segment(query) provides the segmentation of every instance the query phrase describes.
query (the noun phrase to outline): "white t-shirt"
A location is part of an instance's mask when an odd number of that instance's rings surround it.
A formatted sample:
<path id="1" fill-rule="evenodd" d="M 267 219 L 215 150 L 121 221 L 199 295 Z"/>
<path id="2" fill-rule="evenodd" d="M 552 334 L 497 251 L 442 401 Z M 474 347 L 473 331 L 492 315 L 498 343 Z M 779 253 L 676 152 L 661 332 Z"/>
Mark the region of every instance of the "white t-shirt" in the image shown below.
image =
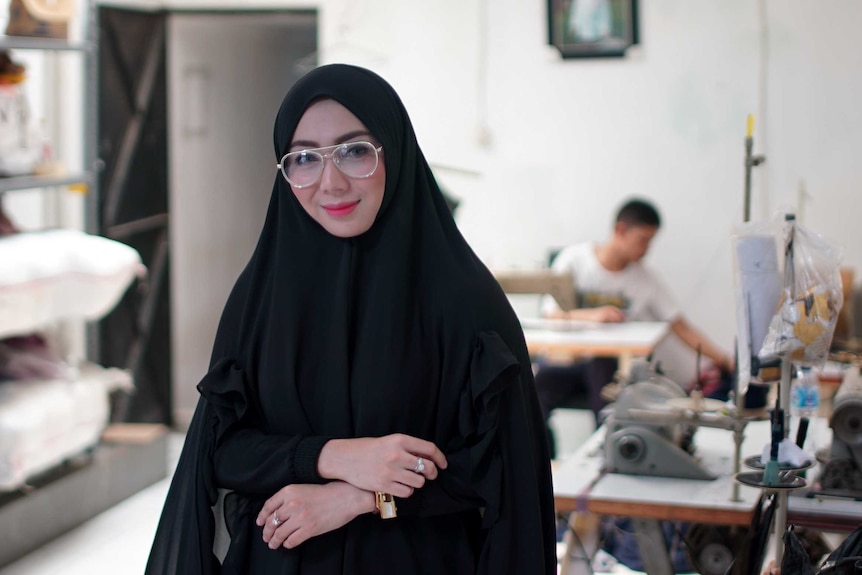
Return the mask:
<path id="1" fill-rule="evenodd" d="M 592 308 L 607 305 L 613 305 L 624 311 L 628 320 L 641 321 L 673 321 L 680 313 L 679 307 L 667 288 L 647 267 L 640 262 L 631 263 L 620 271 L 609 271 L 601 265 L 596 256 L 596 244 L 589 242 L 568 247 L 562 250 L 553 261 L 552 269 L 559 272 L 567 272 L 572 275 L 577 295 L 577 307 L 582 308 Z M 542 311 L 546 314 L 559 309 L 554 299 L 547 295 L 542 302 Z"/>

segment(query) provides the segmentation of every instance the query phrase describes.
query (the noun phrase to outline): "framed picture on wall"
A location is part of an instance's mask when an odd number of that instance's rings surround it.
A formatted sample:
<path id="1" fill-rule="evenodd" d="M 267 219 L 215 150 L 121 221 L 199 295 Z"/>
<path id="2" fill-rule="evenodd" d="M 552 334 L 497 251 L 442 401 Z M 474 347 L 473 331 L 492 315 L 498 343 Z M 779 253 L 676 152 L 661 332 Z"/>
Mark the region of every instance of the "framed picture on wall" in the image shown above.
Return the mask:
<path id="1" fill-rule="evenodd" d="M 558 49 L 564 58 L 623 57 L 629 47 L 639 42 L 638 27 L 638 0 L 547 0 L 549 43 Z"/>

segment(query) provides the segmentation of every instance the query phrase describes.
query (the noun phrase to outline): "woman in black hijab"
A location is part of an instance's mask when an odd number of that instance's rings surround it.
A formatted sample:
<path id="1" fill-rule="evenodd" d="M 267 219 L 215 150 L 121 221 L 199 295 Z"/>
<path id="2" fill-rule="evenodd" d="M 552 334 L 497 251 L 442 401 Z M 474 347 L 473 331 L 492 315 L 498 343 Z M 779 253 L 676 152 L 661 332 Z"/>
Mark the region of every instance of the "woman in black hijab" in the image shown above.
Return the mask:
<path id="1" fill-rule="evenodd" d="M 505 295 L 460 234 L 417 143 L 407 112 L 394 90 L 375 73 L 345 64 L 316 68 L 300 80 L 285 97 L 275 122 L 274 141 L 279 167 L 266 219 L 256 250 L 229 297 L 218 328 L 209 371 L 198 386 L 201 396 L 165 505 L 146 572 L 161 575 L 262 573 L 292 575 L 478 574 L 547 575 L 556 572 L 553 503 L 548 452 L 522 331 Z M 217 518 L 225 523 L 230 541 L 221 563 L 213 552 L 216 533 L 213 511 L 220 490 L 228 490 Z M 393 494 L 398 517 L 387 519 L 388 505 L 377 511 L 375 492 Z"/>

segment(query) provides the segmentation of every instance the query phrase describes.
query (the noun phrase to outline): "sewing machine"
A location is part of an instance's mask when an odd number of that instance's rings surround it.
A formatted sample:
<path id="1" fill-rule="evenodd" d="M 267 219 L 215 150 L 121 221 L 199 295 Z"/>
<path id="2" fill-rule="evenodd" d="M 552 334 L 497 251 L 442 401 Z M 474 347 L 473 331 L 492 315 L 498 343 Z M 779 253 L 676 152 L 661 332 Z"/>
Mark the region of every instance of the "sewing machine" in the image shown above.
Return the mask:
<path id="1" fill-rule="evenodd" d="M 862 499 L 862 377 L 859 366 L 854 366 L 846 372 L 842 383 L 833 400 L 833 410 L 830 423 L 833 433 L 832 444 L 824 467 L 819 480 L 820 488 L 818 492 L 823 494 Z"/>
<path id="2" fill-rule="evenodd" d="M 604 447 L 607 469 L 612 472 L 628 474 L 710 480 L 715 479 L 715 475 L 704 467 L 695 453 L 694 438 L 697 427 L 704 426 L 733 429 L 737 419 L 716 412 L 725 405 L 717 401 L 688 396 L 677 383 L 655 374 L 650 379 L 633 383 L 623 387 L 616 401 L 611 405 L 605 423 L 607 430 Z"/>
<path id="3" fill-rule="evenodd" d="M 562 310 L 570 310 L 576 308 L 576 293 L 574 283 L 571 275 L 554 271 L 550 269 L 538 269 L 536 270 L 495 270 L 493 274 L 505 293 L 510 294 L 547 294 L 553 297 Z"/>

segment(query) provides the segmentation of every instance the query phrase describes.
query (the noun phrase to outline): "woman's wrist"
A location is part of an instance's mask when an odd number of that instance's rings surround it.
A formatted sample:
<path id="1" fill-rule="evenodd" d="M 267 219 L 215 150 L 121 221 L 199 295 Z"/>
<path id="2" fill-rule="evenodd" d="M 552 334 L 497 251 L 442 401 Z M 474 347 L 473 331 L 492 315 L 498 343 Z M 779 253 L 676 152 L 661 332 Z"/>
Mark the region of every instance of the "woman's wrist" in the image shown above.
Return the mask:
<path id="1" fill-rule="evenodd" d="M 359 490 L 361 494 L 360 501 L 360 514 L 371 513 L 379 513 L 377 506 L 376 494 L 372 492 L 361 490 Z"/>
<path id="2" fill-rule="evenodd" d="M 317 467 L 318 474 L 324 479 L 335 480 L 341 479 L 338 466 L 339 458 L 339 451 L 341 444 L 346 440 L 333 439 L 326 442 L 321 450 L 318 458 Z"/>
<path id="3" fill-rule="evenodd" d="M 330 485 L 339 485 L 341 489 L 347 490 L 349 495 L 345 501 L 348 509 L 352 509 L 355 516 L 371 513 L 377 513 L 377 507 L 375 493 L 360 489 L 345 482 L 341 481 Z"/>

